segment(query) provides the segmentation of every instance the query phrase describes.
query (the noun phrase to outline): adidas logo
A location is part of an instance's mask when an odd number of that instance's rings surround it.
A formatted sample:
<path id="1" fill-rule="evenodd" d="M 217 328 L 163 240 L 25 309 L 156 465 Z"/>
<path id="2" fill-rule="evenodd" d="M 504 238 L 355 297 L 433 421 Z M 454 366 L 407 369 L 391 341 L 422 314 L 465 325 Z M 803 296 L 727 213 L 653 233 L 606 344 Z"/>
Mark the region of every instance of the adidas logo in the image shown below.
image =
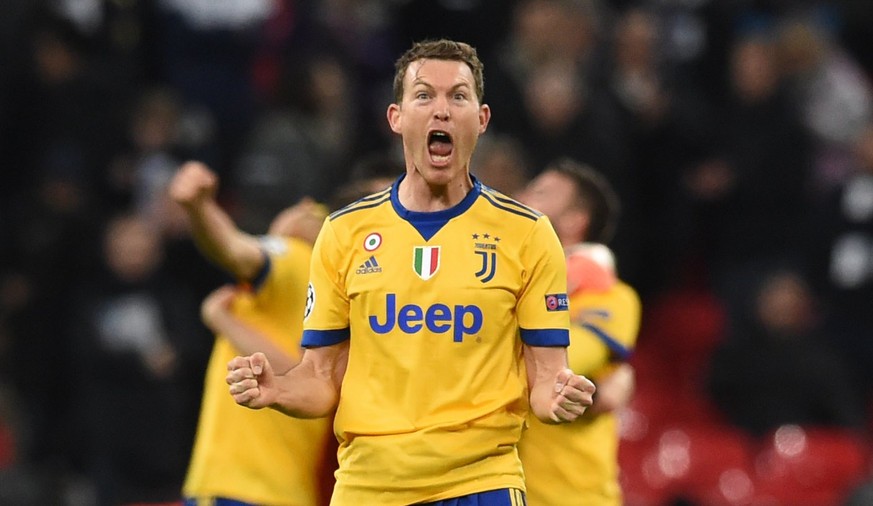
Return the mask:
<path id="1" fill-rule="evenodd" d="M 370 256 L 368 260 L 359 266 L 356 270 L 356 274 L 364 274 L 377 273 L 382 272 L 382 270 L 374 256 Z"/>

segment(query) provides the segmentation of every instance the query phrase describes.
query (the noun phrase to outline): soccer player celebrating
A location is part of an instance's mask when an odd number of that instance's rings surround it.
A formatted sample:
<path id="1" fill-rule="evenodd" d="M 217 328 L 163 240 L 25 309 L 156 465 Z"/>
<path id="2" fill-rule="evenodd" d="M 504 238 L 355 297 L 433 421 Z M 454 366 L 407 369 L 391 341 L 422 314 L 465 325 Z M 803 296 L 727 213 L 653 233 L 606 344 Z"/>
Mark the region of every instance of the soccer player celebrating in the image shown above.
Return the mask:
<path id="1" fill-rule="evenodd" d="M 319 484 L 331 482 L 324 479 L 325 469 L 335 468 L 335 461 L 329 453 L 330 424 L 328 419 L 312 420 L 292 420 L 276 412 L 259 413 L 242 409 L 227 396 L 225 380 L 227 362 L 240 353 L 264 352 L 277 371 L 284 371 L 296 364 L 302 354 L 298 337 L 288 332 L 301 332 L 312 244 L 325 216 L 314 203 L 305 201 L 278 214 L 274 219 L 266 236 L 257 237 L 241 231 L 215 200 L 219 178 L 201 162 L 188 162 L 182 166 L 171 182 L 169 195 L 187 211 L 196 245 L 204 255 L 239 281 L 238 285 L 221 287 L 208 296 L 202 304 L 203 321 L 217 334 L 207 370 L 200 415 L 193 452 L 183 490 L 187 505 L 240 506 L 255 504 L 314 506 L 327 503 Z"/>
<path id="2" fill-rule="evenodd" d="M 618 436 L 616 410 L 630 400 L 634 386 L 634 369 L 626 362 L 636 341 L 641 315 L 641 304 L 636 291 L 617 277 L 614 258 L 607 246 L 616 224 L 619 204 L 613 190 L 603 176 L 590 168 L 569 160 L 561 160 L 549 165 L 545 171 L 531 181 L 518 199 L 543 212 L 553 224 L 567 254 L 569 304 L 571 320 L 571 344 L 568 349 L 570 367 L 576 372 L 591 377 L 598 387 L 595 402 L 578 421 L 563 426 L 548 426 L 532 418 L 519 444 L 519 451 L 524 467 L 530 504 L 552 505 L 563 504 L 572 496 L 572 503 L 590 506 L 620 506 L 623 501 L 618 479 Z"/>
<path id="3" fill-rule="evenodd" d="M 568 327 L 566 271 L 561 245 L 546 217 L 483 185 L 470 175 L 469 162 L 478 138 L 486 130 L 491 112 L 483 100 L 483 68 L 474 48 L 459 42 L 443 40 L 417 43 L 396 62 L 395 101 L 386 111 L 390 127 L 402 140 L 406 171 L 390 188 L 367 197 L 332 214 L 324 224 L 313 250 L 301 364 L 279 375 L 262 353 L 233 359 L 228 365 L 227 383 L 236 402 L 252 408 L 270 407 L 295 417 L 321 417 L 337 409 L 334 429 L 340 443 L 333 506 L 434 504 L 507 506 L 523 504 L 525 484 L 516 446 L 529 409 L 541 421 L 554 424 L 575 421 L 592 402 L 593 383 L 567 369 Z"/>

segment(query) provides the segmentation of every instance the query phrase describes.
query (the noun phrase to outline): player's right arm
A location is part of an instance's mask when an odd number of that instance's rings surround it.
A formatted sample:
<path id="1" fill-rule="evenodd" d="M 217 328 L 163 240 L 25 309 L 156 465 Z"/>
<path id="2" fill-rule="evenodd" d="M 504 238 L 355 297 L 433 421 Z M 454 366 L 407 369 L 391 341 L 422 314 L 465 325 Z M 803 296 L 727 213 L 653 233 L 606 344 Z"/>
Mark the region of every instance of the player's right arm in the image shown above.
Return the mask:
<path id="1" fill-rule="evenodd" d="M 200 251 L 209 259 L 238 279 L 251 280 L 257 276 L 266 261 L 257 238 L 240 230 L 225 211 L 219 205 L 215 199 L 218 185 L 218 176 L 204 164 L 196 161 L 190 161 L 182 165 L 171 182 L 169 190 L 171 198 L 182 206 L 189 218 L 193 237 Z"/>
<path id="2" fill-rule="evenodd" d="M 337 407 L 341 385 L 348 361 L 349 342 L 347 340 L 338 344 L 306 349 L 300 363 L 282 375 L 275 374 L 270 363 L 262 352 L 244 357 L 237 356 L 229 362 L 226 380 L 229 386 L 230 393 L 238 404 L 254 409 L 268 407 L 296 418 L 318 418 L 329 416 Z"/>

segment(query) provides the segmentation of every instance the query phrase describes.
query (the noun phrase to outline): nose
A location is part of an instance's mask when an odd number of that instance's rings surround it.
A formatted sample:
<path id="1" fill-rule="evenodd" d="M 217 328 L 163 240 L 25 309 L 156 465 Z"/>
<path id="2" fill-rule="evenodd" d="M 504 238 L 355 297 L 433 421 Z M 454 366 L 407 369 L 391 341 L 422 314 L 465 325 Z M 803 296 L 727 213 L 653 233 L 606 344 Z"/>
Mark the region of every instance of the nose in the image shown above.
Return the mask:
<path id="1" fill-rule="evenodd" d="M 443 121 L 447 121 L 450 117 L 450 112 L 448 104 L 448 100 L 444 98 L 440 98 L 435 102 L 434 107 L 434 117 L 439 120 Z"/>

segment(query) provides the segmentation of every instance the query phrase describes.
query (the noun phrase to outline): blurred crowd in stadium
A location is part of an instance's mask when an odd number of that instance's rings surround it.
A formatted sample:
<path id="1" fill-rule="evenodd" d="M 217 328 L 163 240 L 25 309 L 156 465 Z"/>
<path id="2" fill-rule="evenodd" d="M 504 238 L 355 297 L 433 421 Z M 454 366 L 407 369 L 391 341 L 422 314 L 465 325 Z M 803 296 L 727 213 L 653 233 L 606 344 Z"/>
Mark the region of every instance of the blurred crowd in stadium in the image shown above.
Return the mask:
<path id="1" fill-rule="evenodd" d="M 87 504 L 95 487 L 179 488 L 189 456 L 211 336 L 199 320 L 199 301 L 224 278 L 197 255 L 181 212 L 166 198 L 166 185 L 183 160 L 207 162 L 222 177 L 222 200 L 247 231 L 262 232 L 276 212 L 305 196 L 328 202 L 362 161 L 395 163 L 400 153 L 385 120 L 396 56 L 414 40 L 447 36 L 472 43 L 485 64 L 485 100 L 494 112 L 471 169 L 482 181 L 512 196 L 551 161 L 567 155 L 606 174 L 620 195 L 623 212 L 613 247 L 621 276 L 642 295 L 644 315 L 635 357 L 639 390 L 623 417 L 622 461 L 628 504 L 868 504 L 873 426 L 873 94 L 873 3 L 849 0 L 259 0 L 238 3 L 196 0 L 4 0 L 0 8 L 0 504 Z M 129 470 L 112 464 L 118 454 L 131 456 Z"/>

